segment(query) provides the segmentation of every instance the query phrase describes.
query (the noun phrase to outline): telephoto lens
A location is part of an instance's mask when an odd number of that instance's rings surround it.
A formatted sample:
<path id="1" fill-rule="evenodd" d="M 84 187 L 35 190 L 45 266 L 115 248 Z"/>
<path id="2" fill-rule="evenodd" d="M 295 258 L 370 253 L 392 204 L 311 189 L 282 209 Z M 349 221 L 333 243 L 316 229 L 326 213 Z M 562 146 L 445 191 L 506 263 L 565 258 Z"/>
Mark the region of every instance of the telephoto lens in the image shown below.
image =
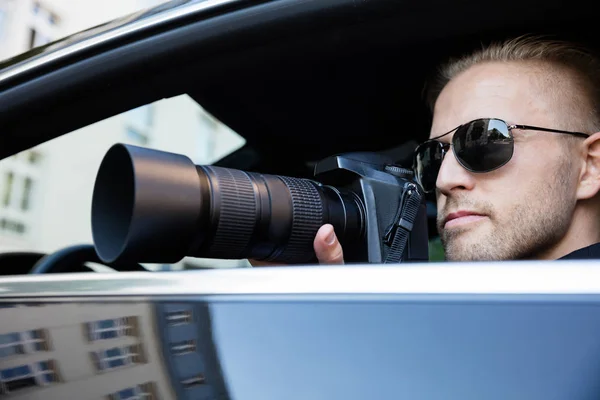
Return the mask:
<path id="1" fill-rule="evenodd" d="M 332 224 L 342 245 L 362 241 L 365 233 L 365 210 L 360 197 L 350 190 L 337 188 L 308 179 L 264 174 L 208 165 L 195 165 L 187 156 L 124 144 L 116 144 L 109 149 L 101 163 L 95 183 L 92 202 L 92 230 L 94 245 L 100 259 L 106 263 L 121 261 L 156 263 L 174 263 L 187 256 L 193 257 L 227 259 L 253 259 L 285 264 L 309 263 L 315 261 L 313 242 L 318 229 L 325 223 Z"/>

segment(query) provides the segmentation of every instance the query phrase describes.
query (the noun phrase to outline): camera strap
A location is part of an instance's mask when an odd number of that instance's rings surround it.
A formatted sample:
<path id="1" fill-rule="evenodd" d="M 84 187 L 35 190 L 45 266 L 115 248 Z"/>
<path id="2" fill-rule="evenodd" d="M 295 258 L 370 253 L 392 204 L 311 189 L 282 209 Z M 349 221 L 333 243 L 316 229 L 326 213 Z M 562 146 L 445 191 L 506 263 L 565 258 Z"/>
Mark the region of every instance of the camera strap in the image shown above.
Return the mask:
<path id="1" fill-rule="evenodd" d="M 407 245 L 410 233 L 413 229 L 413 225 L 421 205 L 422 195 L 415 184 L 408 182 L 405 185 L 397 213 L 396 213 L 393 224 L 388 228 L 384 236 L 384 242 L 391 247 L 383 263 L 397 263 L 401 261 L 403 255 Z"/>

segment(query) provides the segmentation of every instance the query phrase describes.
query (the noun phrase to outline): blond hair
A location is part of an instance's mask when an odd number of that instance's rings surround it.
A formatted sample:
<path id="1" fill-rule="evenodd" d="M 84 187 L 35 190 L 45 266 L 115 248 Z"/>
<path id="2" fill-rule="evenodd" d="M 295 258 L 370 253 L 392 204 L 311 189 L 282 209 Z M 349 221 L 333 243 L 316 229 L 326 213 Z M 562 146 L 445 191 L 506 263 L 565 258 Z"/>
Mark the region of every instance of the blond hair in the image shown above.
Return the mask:
<path id="1" fill-rule="evenodd" d="M 592 133 L 600 130 L 600 58 L 589 49 L 579 44 L 572 42 L 552 39 L 541 36 L 525 35 L 499 42 L 494 42 L 462 57 L 451 59 L 437 69 L 435 77 L 426 84 L 424 92 L 426 102 L 432 112 L 439 95 L 448 82 L 462 72 L 475 65 L 487 62 L 530 62 L 535 63 L 558 70 L 563 73 L 567 72 L 578 91 L 573 96 L 572 109 L 581 111 L 582 103 L 586 104 L 588 113 L 584 117 L 585 121 L 578 121 L 573 124 Z M 564 97 L 564 93 L 557 93 L 557 96 Z"/>

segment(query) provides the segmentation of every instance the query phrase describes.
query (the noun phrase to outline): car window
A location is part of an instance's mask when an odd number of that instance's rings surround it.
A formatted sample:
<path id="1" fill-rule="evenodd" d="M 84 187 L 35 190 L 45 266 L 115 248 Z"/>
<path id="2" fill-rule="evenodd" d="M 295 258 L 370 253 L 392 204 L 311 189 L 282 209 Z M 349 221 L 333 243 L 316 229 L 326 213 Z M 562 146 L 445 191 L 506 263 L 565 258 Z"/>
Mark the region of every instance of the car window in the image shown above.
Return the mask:
<path id="1" fill-rule="evenodd" d="M 214 118 L 186 94 L 160 101 L 117 115 L 0 161 L 0 252 L 23 251 L 50 253 L 71 244 L 92 243 L 90 210 L 93 186 L 98 168 L 102 158 L 110 146 L 118 142 L 137 145 L 186 155 L 197 164 L 210 164 L 242 146 L 245 142 L 242 137 Z M 166 0 L 112 0 L 76 2 L 70 0 L 22 1 L 0 0 L 0 59 L 7 59 L 72 34 L 163 4 Z M 247 261 L 203 260 L 187 258 L 174 265 L 145 264 L 152 269 L 173 268 L 177 269 L 202 266 L 220 267 L 247 265 Z"/>
<path id="2" fill-rule="evenodd" d="M 125 112 L 70 133 L 0 161 L 0 252 L 19 251 L 52 252 L 74 244 L 92 243 L 91 224 L 91 203 L 94 183 L 102 158 L 114 143 L 126 143 L 185 155 L 198 165 L 211 164 L 246 144 L 245 139 L 212 116 L 186 94 L 176 97 L 165 99 Z M 247 265 L 246 260 L 208 260 L 192 258 L 187 258 L 174 265 L 146 264 L 153 269 L 176 269 L 200 267 L 234 267 Z"/>
<path id="3" fill-rule="evenodd" d="M 23 251 L 48 253 L 76 244 L 93 243 L 91 229 L 91 204 L 94 184 L 101 161 L 110 147 L 116 143 L 124 143 L 186 155 L 197 165 L 211 164 L 243 146 L 245 139 L 215 118 L 186 94 L 159 101 L 125 112 L 70 133 L 0 161 L 0 252 Z M 186 257 L 178 263 L 170 265 L 143 264 L 152 270 L 162 270 L 210 267 L 242 267 L 250 265 L 246 260 L 221 260 Z M 443 252 L 438 238 L 429 243 L 431 261 L 443 261 Z M 94 266 L 98 270 L 103 270 L 102 266 Z"/>
<path id="4" fill-rule="evenodd" d="M 213 117 L 187 95 L 183 95 L 143 106 L 92 125 L 16 155 L 0 162 L 0 252 L 15 251 L 53 252 L 62 247 L 79 243 L 91 243 L 90 205 L 95 175 L 102 158 L 110 146 L 118 141 L 187 155 L 197 164 L 210 164 L 244 145 L 244 139 Z M 136 12 L 160 5 L 165 0 L 92 0 L 78 3 L 68 0 L 24 1 L 0 0 L 0 59 L 6 59 L 47 43 Z M 246 266 L 244 261 L 186 259 L 174 266 L 150 265 L 154 269 L 206 266 Z M 430 241 L 430 260 L 443 261 L 443 252 L 438 238 Z"/>

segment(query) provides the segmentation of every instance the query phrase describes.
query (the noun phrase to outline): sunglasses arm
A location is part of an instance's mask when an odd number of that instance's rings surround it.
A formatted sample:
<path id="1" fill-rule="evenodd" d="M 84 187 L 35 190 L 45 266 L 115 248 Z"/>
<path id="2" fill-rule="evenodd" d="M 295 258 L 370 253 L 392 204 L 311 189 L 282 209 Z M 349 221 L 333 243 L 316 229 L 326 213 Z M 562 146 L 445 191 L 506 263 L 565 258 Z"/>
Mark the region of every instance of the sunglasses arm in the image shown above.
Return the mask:
<path id="1" fill-rule="evenodd" d="M 508 129 L 510 130 L 514 129 L 527 130 L 531 130 L 547 132 L 566 134 L 574 135 L 575 136 L 587 138 L 589 135 L 585 133 L 579 132 L 566 131 L 553 129 L 539 127 L 526 125 L 508 125 Z"/>

